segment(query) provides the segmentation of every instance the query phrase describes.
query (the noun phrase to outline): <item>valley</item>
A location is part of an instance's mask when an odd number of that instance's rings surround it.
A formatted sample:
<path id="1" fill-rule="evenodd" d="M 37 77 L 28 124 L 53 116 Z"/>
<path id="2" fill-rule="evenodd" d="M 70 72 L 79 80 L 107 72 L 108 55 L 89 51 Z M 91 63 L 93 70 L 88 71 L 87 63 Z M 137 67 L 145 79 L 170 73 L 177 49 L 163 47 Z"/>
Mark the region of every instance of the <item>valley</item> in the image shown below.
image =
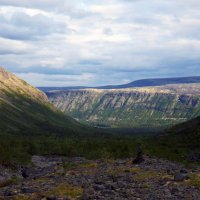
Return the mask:
<path id="1" fill-rule="evenodd" d="M 115 89 L 84 89 L 61 91 L 51 91 L 46 94 L 30 85 L 5 69 L 0 67 L 0 199 L 19 200 L 39 200 L 80 199 L 84 200 L 93 199 L 142 199 L 146 200 L 153 199 L 198 199 L 200 192 L 199 166 L 200 160 L 200 149 L 199 145 L 200 137 L 199 96 L 199 83 L 181 84 L 148 87 Z M 169 128 L 151 132 L 151 127 L 167 126 L 171 124 Z M 88 119 L 94 126 L 85 125 Z M 75 121 L 71 116 L 79 118 Z M 105 125 L 103 128 L 93 127 Z M 170 127 L 177 122 L 178 125 Z"/>
<path id="2" fill-rule="evenodd" d="M 0 0 L 0 163 L 0 200 L 200 200 L 200 39 L 199 35 L 200 27 L 200 0 L 185 1 L 137 0 L 97 0 L 93 1 L 85 0 L 62 0 L 58 1 L 48 0 Z"/>

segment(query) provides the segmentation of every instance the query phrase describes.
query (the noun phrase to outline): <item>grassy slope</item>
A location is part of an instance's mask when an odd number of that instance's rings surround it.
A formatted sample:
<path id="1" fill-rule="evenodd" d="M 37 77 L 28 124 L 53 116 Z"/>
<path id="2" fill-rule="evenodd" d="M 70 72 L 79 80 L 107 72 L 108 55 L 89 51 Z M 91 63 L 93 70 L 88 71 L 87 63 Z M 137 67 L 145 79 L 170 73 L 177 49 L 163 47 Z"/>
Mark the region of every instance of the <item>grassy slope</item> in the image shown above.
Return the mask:
<path id="1" fill-rule="evenodd" d="M 5 101 L 0 100 L 0 133 L 25 134 L 40 134 L 44 135 L 47 134 L 64 135 L 68 135 L 79 134 L 84 131 L 85 127 L 81 125 L 74 120 L 57 111 L 53 111 L 50 105 L 37 102 L 27 97 L 17 94 L 12 94 L 13 96 L 11 100 L 12 105 Z"/>
<path id="2" fill-rule="evenodd" d="M 147 151 L 151 154 L 169 159 L 181 161 L 188 163 L 187 159 L 189 155 L 195 152 L 200 152 L 200 117 L 195 118 L 189 121 L 175 126 L 167 130 L 160 135 L 155 138 L 151 138 L 146 141 L 145 142 L 146 147 Z"/>

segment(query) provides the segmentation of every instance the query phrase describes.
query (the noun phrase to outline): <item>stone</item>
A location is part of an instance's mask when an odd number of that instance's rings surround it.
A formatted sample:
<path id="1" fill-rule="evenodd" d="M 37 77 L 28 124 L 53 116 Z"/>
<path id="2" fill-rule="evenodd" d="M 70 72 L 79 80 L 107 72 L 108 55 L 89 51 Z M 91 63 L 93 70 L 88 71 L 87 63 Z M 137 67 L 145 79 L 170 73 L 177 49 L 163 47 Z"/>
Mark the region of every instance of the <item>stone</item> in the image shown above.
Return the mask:
<path id="1" fill-rule="evenodd" d="M 172 187 L 171 192 L 172 195 L 177 194 L 180 192 L 178 188 L 173 188 Z"/>
<path id="2" fill-rule="evenodd" d="M 57 200 L 56 196 L 52 195 L 51 195 L 47 197 L 46 200 Z"/>
<path id="3" fill-rule="evenodd" d="M 4 192 L 4 196 L 9 196 L 7 197 L 12 196 L 13 196 L 17 194 L 19 192 L 16 190 L 7 190 Z"/>
<path id="4" fill-rule="evenodd" d="M 22 168 L 21 170 L 21 174 L 24 179 L 28 178 L 29 176 L 27 172 L 27 169 L 26 168 Z"/>
<path id="5" fill-rule="evenodd" d="M 23 187 L 22 189 L 21 187 L 21 192 L 25 194 L 32 193 L 36 192 L 36 190 L 31 188 Z"/>
<path id="6" fill-rule="evenodd" d="M 135 159 L 134 159 L 132 163 L 135 164 L 139 164 L 143 162 L 144 162 L 143 152 L 141 148 L 142 147 L 138 147 L 137 151 L 137 155 Z"/>
<path id="7" fill-rule="evenodd" d="M 185 174 L 189 173 L 188 172 L 186 169 L 182 169 L 181 168 L 180 173 Z"/>
<path id="8" fill-rule="evenodd" d="M 93 186 L 94 190 L 100 191 L 105 189 L 105 186 L 103 185 L 95 185 Z"/>
<path id="9" fill-rule="evenodd" d="M 186 174 L 181 173 L 177 173 L 176 175 L 175 173 L 174 180 L 174 181 L 179 182 L 181 182 L 187 179 L 188 179 L 188 175 Z"/>

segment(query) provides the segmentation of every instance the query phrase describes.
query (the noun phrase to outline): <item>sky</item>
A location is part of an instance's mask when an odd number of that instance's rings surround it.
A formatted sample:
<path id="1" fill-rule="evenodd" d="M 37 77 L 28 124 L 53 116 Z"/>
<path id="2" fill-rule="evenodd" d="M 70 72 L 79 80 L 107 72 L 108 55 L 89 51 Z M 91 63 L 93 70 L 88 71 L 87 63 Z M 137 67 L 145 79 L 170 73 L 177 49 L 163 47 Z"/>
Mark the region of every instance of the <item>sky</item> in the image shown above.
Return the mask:
<path id="1" fill-rule="evenodd" d="M 121 84 L 144 78 L 173 77 L 189 76 L 200 75 L 200 0 L 194 0 L 79 0 L 10 0 L 0 0 L 0 65 L 35 86 L 96 86 L 112 84 Z"/>

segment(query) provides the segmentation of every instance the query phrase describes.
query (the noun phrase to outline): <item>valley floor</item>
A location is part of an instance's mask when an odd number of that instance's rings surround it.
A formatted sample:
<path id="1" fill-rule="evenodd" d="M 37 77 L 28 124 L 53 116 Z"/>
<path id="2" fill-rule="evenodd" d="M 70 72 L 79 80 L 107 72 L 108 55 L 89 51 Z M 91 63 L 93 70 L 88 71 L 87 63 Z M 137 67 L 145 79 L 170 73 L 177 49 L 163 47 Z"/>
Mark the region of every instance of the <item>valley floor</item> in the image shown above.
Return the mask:
<path id="1" fill-rule="evenodd" d="M 183 165 L 160 159 L 145 157 L 145 161 L 143 163 L 136 165 L 132 164 L 132 159 L 125 159 L 111 160 L 107 159 L 101 160 L 88 160 L 84 158 L 47 157 L 33 156 L 32 159 L 32 165 L 24 167 L 18 167 L 18 169 L 10 169 L 0 165 L 0 200 L 9 199 L 22 200 L 31 199 L 35 200 L 40 199 L 53 200 L 76 199 L 87 200 L 92 199 L 123 200 L 127 199 L 136 200 L 177 200 L 181 199 L 192 200 L 200 200 L 200 168 L 190 169 L 185 169 Z"/>

